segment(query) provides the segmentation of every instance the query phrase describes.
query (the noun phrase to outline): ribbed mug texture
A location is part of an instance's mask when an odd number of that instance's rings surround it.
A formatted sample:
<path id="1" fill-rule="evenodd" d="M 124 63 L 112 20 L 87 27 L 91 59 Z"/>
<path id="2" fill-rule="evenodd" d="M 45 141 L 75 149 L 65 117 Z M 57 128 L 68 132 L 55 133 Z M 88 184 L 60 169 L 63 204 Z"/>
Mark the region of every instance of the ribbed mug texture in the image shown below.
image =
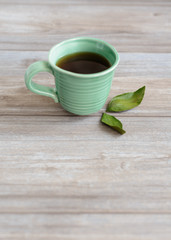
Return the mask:
<path id="1" fill-rule="evenodd" d="M 119 57 L 117 52 L 112 46 L 101 40 L 92 38 L 76 38 L 69 40 L 65 41 L 60 44 L 53 47 L 50 52 L 49 57 L 49 62 L 53 69 L 55 77 L 56 87 L 58 99 L 63 108 L 70 112 L 80 115 L 85 115 L 97 112 L 99 110 L 103 107 L 108 96 L 110 90 L 115 69 L 119 61 Z M 104 71 L 98 73 L 90 74 L 80 74 L 74 73 L 61 69 L 55 65 L 58 59 L 62 57 L 77 52 L 92 52 L 100 54 L 106 58 L 111 63 L 111 67 Z"/>

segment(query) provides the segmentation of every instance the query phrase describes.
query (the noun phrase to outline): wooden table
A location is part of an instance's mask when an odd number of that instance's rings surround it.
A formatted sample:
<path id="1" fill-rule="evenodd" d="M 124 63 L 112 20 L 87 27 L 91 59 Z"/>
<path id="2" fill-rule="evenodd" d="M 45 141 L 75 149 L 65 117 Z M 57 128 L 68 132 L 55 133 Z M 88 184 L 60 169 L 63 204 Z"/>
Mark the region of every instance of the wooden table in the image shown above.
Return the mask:
<path id="1" fill-rule="evenodd" d="M 171 0 L 124 1 L 100 0 L 57 0 L 0 0 L 0 149 L 0 239 L 5 240 L 9 239 L 18 240 L 29 239 L 92 240 L 110 239 L 119 240 L 171 240 L 171 103 Z M 24 74 L 28 65 L 38 60 L 47 60 L 49 48 L 60 41 L 77 36 L 89 36 L 102 39 L 115 46 L 120 54 L 120 60 L 107 103 L 115 95 L 135 90 L 146 84 L 146 92 L 144 100 L 140 106 L 130 111 L 113 114 L 123 122 L 126 133 L 123 137 L 100 123 L 101 114 L 105 111 L 106 106 L 99 112 L 90 116 L 75 116 L 63 110 L 59 104 L 55 104 L 52 99 L 34 94 L 27 90 L 24 83 Z M 43 72 L 33 79 L 39 83 L 54 85 L 53 77 Z"/>

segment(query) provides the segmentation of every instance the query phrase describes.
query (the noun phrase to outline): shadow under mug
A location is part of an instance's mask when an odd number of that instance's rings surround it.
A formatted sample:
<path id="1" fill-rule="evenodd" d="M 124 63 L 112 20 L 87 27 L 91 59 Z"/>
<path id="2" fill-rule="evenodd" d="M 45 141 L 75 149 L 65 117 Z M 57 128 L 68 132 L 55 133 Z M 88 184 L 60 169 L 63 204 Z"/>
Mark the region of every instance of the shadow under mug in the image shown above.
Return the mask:
<path id="1" fill-rule="evenodd" d="M 104 105 L 109 93 L 111 87 L 112 81 L 114 75 L 115 69 L 119 61 L 119 56 L 117 52 L 114 47 L 104 41 L 94 38 L 80 37 L 64 41 L 56 45 L 51 49 L 49 53 L 49 57 L 48 61 L 39 61 L 34 63 L 29 66 L 25 74 L 25 83 L 28 89 L 33 92 L 42 95 L 53 98 L 56 103 L 59 102 L 65 110 L 78 115 L 86 115 L 94 113 L 100 110 Z M 107 69 L 101 72 L 90 74 L 80 74 L 67 71 L 56 66 L 56 63 L 61 57 L 78 52 L 88 52 L 97 53 L 105 57 L 110 62 L 111 66 Z M 38 72 L 48 72 L 54 75 L 55 79 L 55 84 L 56 88 L 49 87 L 37 84 L 31 80 Z"/>

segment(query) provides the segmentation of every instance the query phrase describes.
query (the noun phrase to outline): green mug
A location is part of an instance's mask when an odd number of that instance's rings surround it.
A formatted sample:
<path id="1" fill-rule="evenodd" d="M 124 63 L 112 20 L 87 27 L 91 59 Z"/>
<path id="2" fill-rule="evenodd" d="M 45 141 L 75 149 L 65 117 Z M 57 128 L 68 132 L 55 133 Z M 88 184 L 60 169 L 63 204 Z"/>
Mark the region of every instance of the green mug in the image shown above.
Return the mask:
<path id="1" fill-rule="evenodd" d="M 56 45 L 50 50 L 49 54 L 48 61 L 39 61 L 34 63 L 29 66 L 25 74 L 25 83 L 28 89 L 33 92 L 42 95 L 53 98 L 56 103 L 59 102 L 65 110 L 78 115 L 86 115 L 94 113 L 100 110 L 104 105 L 109 93 L 111 87 L 112 81 L 114 75 L 115 69 L 119 61 L 119 56 L 117 52 L 114 47 L 104 41 L 94 38 L 80 37 L 64 41 Z M 103 56 L 111 63 L 111 67 L 103 71 L 97 73 L 89 74 L 81 74 L 70 72 L 56 66 L 56 63 L 61 57 L 78 52 L 90 52 L 97 53 Z M 38 84 L 32 81 L 33 76 L 40 72 L 48 72 L 54 75 L 56 88 L 49 87 Z"/>

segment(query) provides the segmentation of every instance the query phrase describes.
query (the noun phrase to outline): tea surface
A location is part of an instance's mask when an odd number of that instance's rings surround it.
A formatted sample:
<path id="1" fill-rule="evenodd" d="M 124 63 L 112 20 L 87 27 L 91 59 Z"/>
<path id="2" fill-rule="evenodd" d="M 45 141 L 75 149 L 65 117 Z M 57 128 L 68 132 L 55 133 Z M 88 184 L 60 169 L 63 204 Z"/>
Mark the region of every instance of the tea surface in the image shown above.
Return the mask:
<path id="1" fill-rule="evenodd" d="M 80 52 L 72 54 L 63 57 L 57 61 L 56 66 L 68 71 L 81 74 L 90 74 L 100 72 L 105 70 L 109 68 L 111 65 L 107 59 L 101 55 L 96 53 L 88 52 Z"/>

